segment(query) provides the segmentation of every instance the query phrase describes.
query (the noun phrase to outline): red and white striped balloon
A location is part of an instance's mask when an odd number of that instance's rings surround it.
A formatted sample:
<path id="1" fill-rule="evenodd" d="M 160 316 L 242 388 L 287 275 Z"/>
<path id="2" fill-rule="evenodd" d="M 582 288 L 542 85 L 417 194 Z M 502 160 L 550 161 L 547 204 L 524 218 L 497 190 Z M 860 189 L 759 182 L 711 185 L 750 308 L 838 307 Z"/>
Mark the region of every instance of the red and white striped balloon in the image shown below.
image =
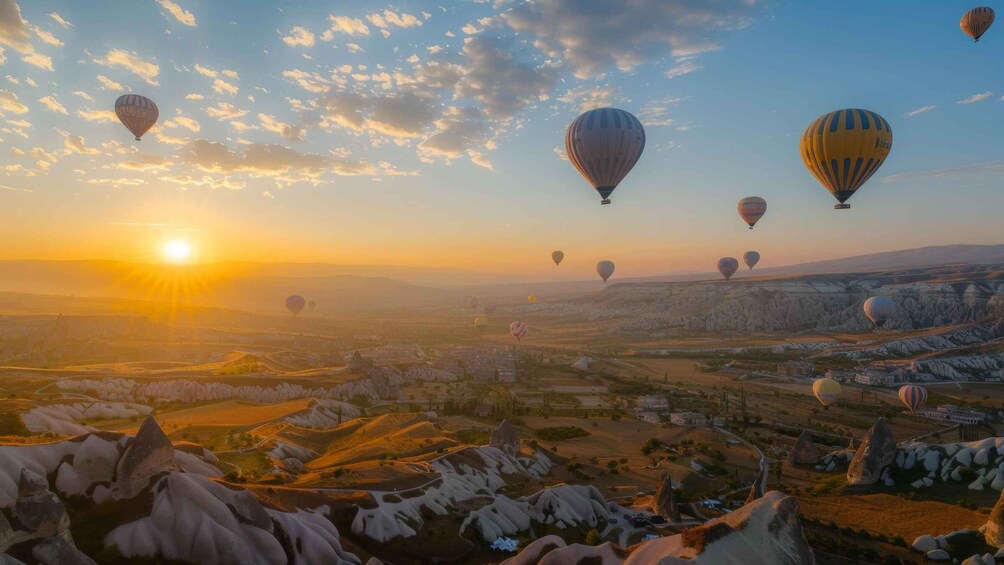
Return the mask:
<path id="1" fill-rule="evenodd" d="M 513 321 L 510 326 L 510 333 L 519 341 L 528 334 L 528 327 L 526 323 L 521 321 Z"/>

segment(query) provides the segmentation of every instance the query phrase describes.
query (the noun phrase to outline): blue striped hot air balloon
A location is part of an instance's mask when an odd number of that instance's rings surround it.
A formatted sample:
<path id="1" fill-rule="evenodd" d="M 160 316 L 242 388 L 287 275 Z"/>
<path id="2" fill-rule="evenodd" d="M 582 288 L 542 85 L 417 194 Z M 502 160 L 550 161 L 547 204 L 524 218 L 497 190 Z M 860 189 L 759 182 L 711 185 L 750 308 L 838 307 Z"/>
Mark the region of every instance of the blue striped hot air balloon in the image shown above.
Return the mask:
<path id="1" fill-rule="evenodd" d="M 565 146 L 567 157 L 580 173 L 602 197 L 601 204 L 610 204 L 609 197 L 638 161 L 645 147 L 646 137 L 642 123 L 631 113 L 615 108 L 598 108 L 584 113 L 572 122 L 566 131 Z"/>
<path id="2" fill-rule="evenodd" d="M 901 400 L 912 412 L 916 412 L 919 408 L 925 404 L 928 394 L 926 390 L 923 386 L 910 384 L 904 386 L 899 389 L 898 394 Z"/>

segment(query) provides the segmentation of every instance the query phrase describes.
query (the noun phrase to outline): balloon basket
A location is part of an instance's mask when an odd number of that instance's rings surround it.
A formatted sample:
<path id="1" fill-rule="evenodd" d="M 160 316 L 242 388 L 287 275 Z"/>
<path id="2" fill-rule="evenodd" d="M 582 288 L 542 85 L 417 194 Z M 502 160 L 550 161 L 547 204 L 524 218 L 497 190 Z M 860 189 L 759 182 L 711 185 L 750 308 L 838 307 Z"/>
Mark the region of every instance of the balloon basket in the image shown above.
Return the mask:
<path id="1" fill-rule="evenodd" d="M 834 209 L 837 210 L 849 209 L 852 207 L 848 204 L 841 203 L 834 206 Z"/>
<path id="2" fill-rule="evenodd" d="M 605 198 L 601 200 L 601 205 L 608 205 L 611 203 L 610 199 L 606 198 Z"/>

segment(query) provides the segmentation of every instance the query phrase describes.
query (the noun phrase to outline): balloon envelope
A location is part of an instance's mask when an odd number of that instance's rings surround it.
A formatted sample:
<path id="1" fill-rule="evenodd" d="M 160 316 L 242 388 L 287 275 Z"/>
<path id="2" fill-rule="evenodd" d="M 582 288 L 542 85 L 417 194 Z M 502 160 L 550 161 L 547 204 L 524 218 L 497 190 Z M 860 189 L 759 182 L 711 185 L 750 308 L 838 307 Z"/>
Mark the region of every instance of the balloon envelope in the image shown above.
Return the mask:
<path id="1" fill-rule="evenodd" d="M 913 412 L 919 409 L 926 402 L 928 394 L 926 390 L 923 386 L 910 384 L 901 387 L 898 392 L 899 397 L 904 404 Z"/>
<path id="2" fill-rule="evenodd" d="M 605 283 L 613 273 L 615 269 L 615 264 L 611 261 L 605 260 L 597 263 L 596 270 L 597 272 Z"/>
<path id="3" fill-rule="evenodd" d="M 861 109 L 844 109 L 828 113 L 814 120 L 804 132 L 800 144 L 800 151 L 804 164 L 816 178 L 838 201 L 837 209 L 850 208 L 845 202 L 874 174 L 887 158 L 892 146 L 892 133 L 888 122 L 875 112 Z"/>
<path id="4" fill-rule="evenodd" d="M 867 299 L 862 306 L 867 318 L 880 328 L 888 318 L 895 314 L 896 310 L 896 306 L 892 299 L 886 296 L 875 296 Z"/>
<path id="5" fill-rule="evenodd" d="M 316 301 L 312 300 L 310 300 L 307 305 L 310 310 L 316 309 L 317 305 Z"/>
<path id="6" fill-rule="evenodd" d="M 717 266 L 720 273 L 728 280 L 735 274 L 739 267 L 738 260 L 731 257 L 724 257 L 719 260 Z"/>
<path id="7" fill-rule="evenodd" d="M 573 121 L 566 131 L 565 147 L 568 158 L 580 173 L 602 197 L 601 204 L 609 204 L 609 196 L 635 165 L 643 152 L 646 140 L 644 129 L 640 121 L 630 113 L 616 108 L 600 108 L 585 112 Z"/>
<path id="8" fill-rule="evenodd" d="M 159 110 L 153 101 L 143 96 L 132 94 L 126 94 L 117 99 L 115 105 L 115 113 L 121 122 L 135 137 L 136 141 L 140 141 L 141 137 L 155 124 L 159 116 Z"/>
<path id="9" fill-rule="evenodd" d="M 823 378 L 815 381 L 812 386 L 812 390 L 814 395 L 823 406 L 828 406 L 835 402 L 841 391 L 841 387 L 835 380 L 828 378 Z"/>
<path id="10" fill-rule="evenodd" d="M 510 333 L 519 341 L 528 334 L 528 327 L 526 323 L 521 321 L 516 321 L 511 323 L 510 328 Z"/>
<path id="11" fill-rule="evenodd" d="M 754 226 L 765 213 L 767 209 L 767 204 L 764 199 L 756 196 L 742 198 L 738 204 L 738 211 L 741 218 L 749 225 L 751 230 Z"/>
<path id="12" fill-rule="evenodd" d="M 535 294 L 531 294 L 528 296 L 528 300 L 531 305 L 536 303 L 537 298 Z"/>
<path id="13" fill-rule="evenodd" d="M 474 324 L 477 329 L 482 332 L 486 331 L 488 324 L 488 319 L 485 317 L 479 317 L 475 317 Z"/>
<path id="14" fill-rule="evenodd" d="M 989 7 L 976 7 L 966 12 L 960 20 L 960 27 L 962 31 L 978 42 L 981 36 L 987 31 L 994 21 L 995 15 L 994 10 Z"/>
<path id="15" fill-rule="evenodd" d="M 303 309 L 306 303 L 305 299 L 299 295 L 291 295 L 286 298 L 285 305 L 288 311 L 295 316 L 299 314 Z"/>
<path id="16" fill-rule="evenodd" d="M 760 258 L 760 254 L 756 251 L 748 251 L 743 254 L 743 261 L 751 271 L 758 262 L 759 262 Z"/>
<path id="17" fill-rule="evenodd" d="M 552 252 L 551 257 L 555 264 L 556 265 L 560 265 L 560 263 L 563 259 L 564 258 L 564 254 L 561 250 Z"/>

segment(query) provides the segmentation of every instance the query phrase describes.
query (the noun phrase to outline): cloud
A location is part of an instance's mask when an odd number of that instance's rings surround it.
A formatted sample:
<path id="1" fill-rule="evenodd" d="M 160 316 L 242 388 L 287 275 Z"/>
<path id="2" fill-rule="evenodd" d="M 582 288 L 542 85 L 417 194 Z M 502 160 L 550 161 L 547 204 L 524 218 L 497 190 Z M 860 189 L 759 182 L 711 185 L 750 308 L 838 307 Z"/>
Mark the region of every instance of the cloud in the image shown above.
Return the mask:
<path id="1" fill-rule="evenodd" d="M 234 95 L 238 92 L 239 88 L 221 79 L 215 79 L 212 86 L 213 90 L 218 94 L 222 95 L 225 94 L 230 95 Z"/>
<path id="2" fill-rule="evenodd" d="M 703 66 L 696 63 L 694 57 L 684 57 L 676 60 L 675 65 L 666 71 L 665 75 L 667 79 L 672 79 L 676 77 L 681 76 L 695 72 L 703 68 Z"/>
<path id="3" fill-rule="evenodd" d="M 124 91 L 125 87 L 121 84 L 103 75 L 98 74 L 96 77 L 99 82 L 104 90 L 120 91 Z"/>
<path id="4" fill-rule="evenodd" d="M 200 101 L 204 99 L 204 95 L 193 93 L 188 94 L 184 97 L 188 100 Z"/>
<path id="5" fill-rule="evenodd" d="M 418 18 L 408 13 L 397 13 L 385 8 L 382 13 L 372 13 L 367 15 L 366 19 L 374 26 L 385 30 L 390 27 L 407 28 L 421 26 L 423 22 Z"/>
<path id="6" fill-rule="evenodd" d="M 456 98 L 469 98 L 478 102 L 492 118 L 507 118 L 538 100 L 545 98 L 552 90 L 556 82 L 556 71 L 552 68 L 536 68 L 529 64 L 518 61 L 508 49 L 509 43 L 498 38 L 476 37 L 467 39 L 462 52 L 466 59 L 463 65 L 463 80 L 457 83 L 454 94 Z"/>
<path id="7" fill-rule="evenodd" d="M 85 181 L 89 184 L 102 185 L 108 185 L 116 188 L 120 187 L 139 186 L 147 183 L 143 179 L 135 178 L 96 178 Z"/>
<path id="8" fill-rule="evenodd" d="M 938 106 L 934 105 L 927 105 L 905 113 L 905 117 L 911 117 L 934 110 Z"/>
<path id="9" fill-rule="evenodd" d="M 169 0 L 157 0 L 159 4 L 173 16 L 179 22 L 187 26 L 193 27 L 197 26 L 195 17 L 192 13 L 185 10 L 178 4 Z"/>
<path id="10" fill-rule="evenodd" d="M 69 114 L 66 108 L 54 98 L 51 96 L 47 96 L 39 99 L 38 101 L 48 108 L 50 111 L 65 114 Z"/>
<path id="11" fill-rule="evenodd" d="M 0 110 L 17 114 L 24 114 L 29 111 L 28 107 L 21 103 L 18 99 L 17 95 L 13 92 L 5 90 L 0 90 Z"/>
<path id="12" fill-rule="evenodd" d="M 993 95 L 994 92 L 988 91 L 979 94 L 975 94 L 965 99 L 957 101 L 956 103 L 966 105 L 971 104 L 985 100 L 989 98 Z"/>
<path id="13" fill-rule="evenodd" d="M 109 123 L 117 122 L 118 118 L 114 112 L 105 110 L 78 110 L 77 114 L 88 122 Z"/>
<path id="14" fill-rule="evenodd" d="M 198 73 L 209 78 L 217 78 L 219 73 L 211 68 L 205 67 L 197 63 L 194 66 L 194 70 Z"/>
<path id="15" fill-rule="evenodd" d="M 296 83 L 302 88 L 310 92 L 317 93 L 327 92 L 332 82 L 317 73 L 295 69 L 291 70 L 283 71 L 282 76 L 286 79 Z"/>
<path id="16" fill-rule="evenodd" d="M 608 85 L 591 87 L 587 86 L 581 86 L 570 89 L 563 95 L 558 97 L 558 100 L 567 104 L 571 104 L 576 111 L 583 112 L 591 109 L 610 106 L 614 104 L 625 100 L 621 94 L 618 88 Z"/>
<path id="17" fill-rule="evenodd" d="M 278 121 L 274 116 L 262 113 L 258 113 L 258 117 L 263 129 L 276 133 L 284 138 L 296 141 L 304 141 L 305 131 L 303 127 L 288 124 Z"/>
<path id="18" fill-rule="evenodd" d="M 170 175 L 158 177 L 160 181 L 181 185 L 183 190 L 187 190 L 187 186 L 204 186 L 215 189 L 224 188 L 226 189 L 237 190 L 243 189 L 246 185 L 244 182 L 231 180 L 226 178 L 220 179 L 214 178 L 209 176 L 195 177 L 188 175 Z"/>
<path id="19" fill-rule="evenodd" d="M 51 58 L 40 53 L 35 52 L 22 57 L 22 61 L 42 69 L 44 70 L 53 71 L 52 60 Z"/>
<path id="20" fill-rule="evenodd" d="M 722 33 L 749 25 L 756 4 L 756 0 L 722 0 L 715 2 L 696 2 L 692 0 L 632 0 L 628 2 L 582 2 L 578 0 L 539 0 L 532 3 L 519 3 L 500 16 L 515 31 L 535 36 L 543 50 L 562 54 L 579 78 L 597 77 L 610 67 L 628 70 L 668 53 L 680 57 L 720 49 L 715 37 Z"/>
<path id="21" fill-rule="evenodd" d="M 143 154 L 131 159 L 114 164 L 114 168 L 125 170 L 145 172 L 150 171 L 161 171 L 170 167 L 171 163 L 168 159 L 160 156 L 148 154 Z"/>
<path id="22" fill-rule="evenodd" d="M 346 43 L 347 50 L 351 53 L 362 53 L 366 51 L 363 48 L 357 44 L 353 43 Z"/>
<path id="23" fill-rule="evenodd" d="M 175 122 L 180 126 L 190 130 L 191 131 L 197 133 L 202 129 L 198 121 L 194 119 L 182 116 L 175 116 L 171 121 Z"/>
<path id="24" fill-rule="evenodd" d="M 73 27 L 73 24 L 66 20 L 56 12 L 52 12 L 47 15 L 58 23 L 64 28 Z"/>
<path id="25" fill-rule="evenodd" d="M 29 54 L 35 52 L 29 42 L 31 35 L 26 22 L 22 19 L 19 5 L 13 0 L 0 0 L 0 43 L 11 47 L 23 54 Z"/>
<path id="26" fill-rule="evenodd" d="M 357 94 L 341 93 L 325 97 L 320 100 L 323 124 L 336 125 L 360 133 L 389 136 L 393 138 L 410 138 L 422 136 L 424 130 L 432 125 L 436 114 L 435 108 L 432 101 L 409 92 L 401 95 L 388 95 L 364 96 Z"/>
<path id="27" fill-rule="evenodd" d="M 64 45 L 64 43 L 50 33 L 42 29 L 37 26 L 30 26 L 35 35 L 45 43 L 50 45 L 59 47 Z"/>
<path id="28" fill-rule="evenodd" d="M 206 113 L 211 117 L 221 120 L 228 120 L 241 117 L 247 114 L 247 111 L 236 107 L 226 102 L 219 102 L 216 107 L 212 107 L 206 108 Z"/>
<path id="29" fill-rule="evenodd" d="M 182 162 L 207 173 L 216 174 L 226 174 L 243 173 L 253 177 L 271 177 L 283 184 L 302 182 L 317 183 L 321 177 L 328 174 L 341 175 L 370 175 L 376 172 L 375 168 L 367 163 L 341 157 L 302 153 L 288 147 L 280 145 L 251 143 L 244 146 L 242 151 L 236 153 L 223 144 L 200 139 L 187 144 L 179 157 Z"/>
<path id="30" fill-rule="evenodd" d="M 945 169 L 910 172 L 891 175 L 881 179 L 880 183 L 893 183 L 911 180 L 942 179 L 956 179 L 964 177 L 975 177 L 979 180 L 985 180 L 1000 179 L 1001 174 L 1004 174 L 1004 161 L 992 161 Z"/>
<path id="31" fill-rule="evenodd" d="M 674 120 L 668 117 L 669 107 L 678 104 L 685 99 L 678 97 L 670 97 L 650 101 L 640 110 L 637 113 L 637 118 L 646 126 L 669 126 L 673 124 Z"/>
<path id="32" fill-rule="evenodd" d="M 282 37 L 282 41 L 288 45 L 293 46 L 297 46 L 310 47 L 314 45 L 315 41 L 315 35 L 307 29 L 300 26 L 296 26 L 290 31 L 289 35 Z"/>
<path id="33" fill-rule="evenodd" d="M 160 84 L 155 80 L 159 73 L 159 65 L 145 61 L 135 54 L 122 50 L 115 49 L 108 52 L 105 57 L 96 59 L 93 61 L 101 65 L 111 67 L 120 67 L 130 71 L 140 77 L 146 82 L 157 87 Z"/>
<path id="34" fill-rule="evenodd" d="M 437 131 L 419 144 L 418 149 L 425 162 L 440 158 L 448 162 L 465 155 L 475 164 L 490 170 L 494 170 L 486 155 L 482 152 L 488 143 L 491 135 L 490 127 L 478 109 L 460 109 L 452 108 L 447 112 L 448 116 L 436 121 Z"/>
<path id="35" fill-rule="evenodd" d="M 72 95 L 77 96 L 84 99 L 89 101 L 93 98 L 87 93 L 83 91 L 79 91 L 74 91 L 73 90 Z"/>
<path id="36" fill-rule="evenodd" d="M 331 26 L 329 29 L 322 33 L 321 37 L 322 41 L 329 42 L 333 40 L 336 33 L 343 33 L 352 36 L 366 36 L 370 35 L 370 30 L 361 19 L 347 17 L 330 15 L 329 19 Z"/>
<path id="37" fill-rule="evenodd" d="M 69 153 L 76 153 L 90 155 L 101 153 L 97 148 L 87 147 L 83 137 L 78 135 L 71 135 L 64 132 L 64 145 L 68 152 Z"/>

